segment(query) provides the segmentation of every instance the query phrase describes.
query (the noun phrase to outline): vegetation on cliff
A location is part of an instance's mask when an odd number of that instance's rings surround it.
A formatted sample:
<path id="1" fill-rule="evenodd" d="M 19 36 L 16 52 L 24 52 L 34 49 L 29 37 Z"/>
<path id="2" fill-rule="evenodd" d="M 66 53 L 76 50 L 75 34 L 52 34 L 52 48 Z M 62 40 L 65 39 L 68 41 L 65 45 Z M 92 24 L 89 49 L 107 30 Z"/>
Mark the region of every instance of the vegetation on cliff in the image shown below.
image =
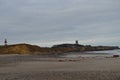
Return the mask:
<path id="1" fill-rule="evenodd" d="M 0 46 L 0 54 L 38 54 L 42 55 L 49 54 L 56 54 L 66 52 L 73 50 L 72 48 L 54 48 L 42 47 L 34 45 L 26 44 L 14 44 L 14 45 Z"/>
<path id="2" fill-rule="evenodd" d="M 0 54 L 12 54 L 10 53 L 15 54 L 28 54 L 29 52 L 29 54 L 37 50 L 38 49 L 40 48 L 37 46 L 35 46 L 27 44 L 14 44 L 16 45 L 12 45 L 2 46 L 0 48 Z"/>
<path id="3" fill-rule="evenodd" d="M 77 44 L 66 44 L 54 45 L 53 47 L 49 48 L 46 47 L 46 48 L 34 45 L 26 44 L 13 44 L 15 45 L 0 46 L 0 54 L 38 54 L 42 55 L 47 54 L 57 54 L 61 53 L 59 54 L 66 52 L 72 52 L 87 51 L 91 51 L 104 50 L 108 50 L 117 49 L 120 47 L 114 46 L 95 46 L 97 47 L 93 46 L 95 47 L 88 45 L 90 46 L 86 46 Z"/>
<path id="4" fill-rule="evenodd" d="M 72 44 L 58 44 L 60 45 L 55 45 L 51 48 L 71 48 L 72 50 L 70 51 L 95 51 L 108 50 L 119 49 L 119 47 L 117 46 L 96 46 L 86 45 Z"/>

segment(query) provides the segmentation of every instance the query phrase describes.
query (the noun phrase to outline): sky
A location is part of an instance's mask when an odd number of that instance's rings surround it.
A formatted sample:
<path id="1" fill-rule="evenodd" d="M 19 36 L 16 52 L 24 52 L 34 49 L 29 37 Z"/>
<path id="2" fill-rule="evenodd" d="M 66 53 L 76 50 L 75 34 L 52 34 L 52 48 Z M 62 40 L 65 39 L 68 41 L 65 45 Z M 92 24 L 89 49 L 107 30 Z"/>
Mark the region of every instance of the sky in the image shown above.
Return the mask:
<path id="1" fill-rule="evenodd" d="M 51 46 L 56 44 L 67 43 L 75 43 L 75 39 L 79 41 L 79 44 L 88 45 L 105 45 L 116 46 L 120 46 L 120 0 L 0 0 L 0 45 L 4 45 L 4 41 L 5 37 L 8 41 L 8 44 L 26 43 L 46 47 Z"/>

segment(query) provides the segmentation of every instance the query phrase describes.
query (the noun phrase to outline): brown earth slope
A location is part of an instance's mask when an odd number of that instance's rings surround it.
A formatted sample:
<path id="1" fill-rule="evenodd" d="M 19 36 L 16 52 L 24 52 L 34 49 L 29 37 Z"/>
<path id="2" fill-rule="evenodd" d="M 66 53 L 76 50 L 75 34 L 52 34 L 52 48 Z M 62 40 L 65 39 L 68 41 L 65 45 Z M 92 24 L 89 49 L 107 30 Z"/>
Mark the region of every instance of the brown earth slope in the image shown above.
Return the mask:
<path id="1" fill-rule="evenodd" d="M 45 47 L 47 48 L 36 46 L 37 45 L 23 44 L 14 44 L 14 45 L 0 46 L 0 54 L 38 54 L 42 55 L 49 54 L 56 54 L 60 53 L 60 54 L 64 52 L 67 52 L 75 50 L 72 48 L 49 48 Z"/>
<path id="2" fill-rule="evenodd" d="M 1 46 L 0 49 L 0 54 L 34 54 L 38 52 L 40 52 L 40 49 L 42 53 L 42 51 L 41 47 L 33 45 L 27 44 L 15 44 L 15 45 Z"/>
<path id="3" fill-rule="evenodd" d="M 71 45 L 70 45 L 66 47 L 62 46 L 63 47 L 59 46 L 61 47 L 58 46 L 50 48 L 39 47 L 39 46 L 27 44 L 13 44 L 15 45 L 0 46 L 0 54 L 41 54 L 39 55 L 43 54 L 41 55 L 48 54 L 61 54 L 67 52 L 74 52 L 78 51 L 76 52 L 84 51 L 88 51 L 103 50 L 107 50 L 118 49 L 118 47 L 114 47 L 110 46 L 112 47 L 106 46 L 108 47 L 104 46 L 99 46 L 95 47 L 89 46 L 75 46 L 74 48 L 73 44 L 71 48 Z"/>

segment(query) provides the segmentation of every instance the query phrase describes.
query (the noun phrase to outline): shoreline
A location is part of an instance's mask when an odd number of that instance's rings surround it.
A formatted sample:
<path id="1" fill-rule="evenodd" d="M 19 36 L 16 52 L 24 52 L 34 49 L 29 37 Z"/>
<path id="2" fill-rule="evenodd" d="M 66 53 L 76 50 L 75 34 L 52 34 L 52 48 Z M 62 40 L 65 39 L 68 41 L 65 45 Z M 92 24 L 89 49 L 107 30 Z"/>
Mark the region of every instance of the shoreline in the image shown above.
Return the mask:
<path id="1" fill-rule="evenodd" d="M 52 58 L 46 57 L 35 56 L 25 55 L 9 55 L 7 56 L 0 56 L 0 80 L 57 80 L 55 79 L 60 80 L 119 80 L 120 72 L 120 57 L 115 58 L 111 57 L 105 58 L 107 57 L 86 57 L 72 58 L 68 58 L 50 57 Z"/>

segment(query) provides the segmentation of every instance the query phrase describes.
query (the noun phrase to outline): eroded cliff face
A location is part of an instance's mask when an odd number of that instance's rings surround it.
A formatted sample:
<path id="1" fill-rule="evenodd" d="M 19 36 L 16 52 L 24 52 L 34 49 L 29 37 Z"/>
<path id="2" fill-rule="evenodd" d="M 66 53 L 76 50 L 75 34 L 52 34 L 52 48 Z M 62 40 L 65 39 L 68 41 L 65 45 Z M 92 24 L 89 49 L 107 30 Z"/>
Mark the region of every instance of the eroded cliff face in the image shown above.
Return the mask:
<path id="1" fill-rule="evenodd" d="M 71 50 L 71 48 L 48 48 L 40 47 L 35 45 L 25 44 L 16 44 L 14 45 L 0 46 L 0 54 L 37 54 L 41 55 L 52 54 L 60 53 L 67 52 Z"/>
<path id="2" fill-rule="evenodd" d="M 75 49 L 73 48 L 45 48 L 34 45 L 26 44 L 16 44 L 14 45 L 0 46 L 0 54 L 38 54 L 42 55 L 49 54 L 55 54 L 60 53 L 73 51 Z"/>
<path id="3" fill-rule="evenodd" d="M 67 52 L 74 52 L 78 51 L 76 52 L 83 51 L 91 51 L 104 50 L 108 50 L 117 49 L 120 47 L 108 46 L 99 46 L 95 47 L 89 46 L 82 46 L 84 45 L 80 46 L 75 46 L 74 48 L 74 45 L 66 45 L 68 44 L 64 45 L 59 45 L 61 46 L 58 45 L 54 47 L 50 48 L 45 48 L 34 45 L 26 44 L 16 44 L 14 45 L 0 46 L 0 54 L 37 54 L 41 55 L 50 54 L 59 54 L 57 53 L 61 54 Z"/>
<path id="4" fill-rule="evenodd" d="M 31 54 L 36 52 L 41 48 L 38 46 L 31 45 L 29 44 L 15 44 L 15 45 L 1 46 L 0 49 L 0 54 Z"/>

